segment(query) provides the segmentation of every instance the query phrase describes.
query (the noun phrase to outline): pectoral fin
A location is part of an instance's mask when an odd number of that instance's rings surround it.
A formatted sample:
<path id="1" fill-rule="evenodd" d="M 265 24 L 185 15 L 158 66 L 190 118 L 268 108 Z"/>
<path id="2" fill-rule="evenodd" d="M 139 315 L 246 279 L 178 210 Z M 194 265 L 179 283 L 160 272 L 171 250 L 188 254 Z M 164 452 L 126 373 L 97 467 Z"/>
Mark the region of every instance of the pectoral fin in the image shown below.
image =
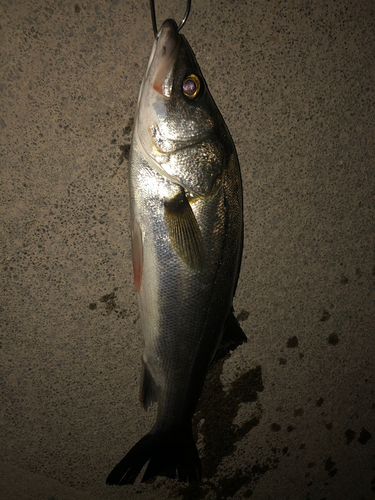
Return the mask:
<path id="1" fill-rule="evenodd" d="M 183 191 L 170 200 L 164 202 L 164 208 L 170 240 L 173 248 L 180 258 L 188 267 L 195 268 L 201 267 L 204 261 L 205 255 L 205 249 L 201 233 L 196 219 L 192 209 Z"/>

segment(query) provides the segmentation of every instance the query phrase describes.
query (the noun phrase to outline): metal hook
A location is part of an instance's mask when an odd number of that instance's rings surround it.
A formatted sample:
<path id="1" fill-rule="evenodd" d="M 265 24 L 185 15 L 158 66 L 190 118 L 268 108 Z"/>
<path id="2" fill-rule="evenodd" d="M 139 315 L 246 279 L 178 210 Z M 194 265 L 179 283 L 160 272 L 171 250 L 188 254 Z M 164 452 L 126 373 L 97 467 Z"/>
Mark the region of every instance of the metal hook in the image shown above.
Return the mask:
<path id="1" fill-rule="evenodd" d="M 156 20 L 155 7 L 154 0 L 150 0 L 150 5 L 152 22 L 154 34 L 155 38 L 156 38 L 158 32 L 157 27 Z M 177 31 L 180 31 L 186 22 L 190 12 L 191 2 L 191 0 L 187 0 L 187 6 L 185 14 L 183 19 L 177 29 Z"/>

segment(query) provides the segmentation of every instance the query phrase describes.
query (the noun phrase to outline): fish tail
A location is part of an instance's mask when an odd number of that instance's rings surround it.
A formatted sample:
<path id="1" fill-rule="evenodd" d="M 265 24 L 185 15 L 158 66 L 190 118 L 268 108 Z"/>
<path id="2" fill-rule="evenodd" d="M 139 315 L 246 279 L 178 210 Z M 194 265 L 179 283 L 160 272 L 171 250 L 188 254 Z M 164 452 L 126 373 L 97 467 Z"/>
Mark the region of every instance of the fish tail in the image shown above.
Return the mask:
<path id="1" fill-rule="evenodd" d="M 142 483 L 155 476 L 163 476 L 175 479 L 177 470 L 179 480 L 184 482 L 188 481 L 191 482 L 198 481 L 202 476 L 202 470 L 197 448 L 191 430 L 182 438 L 180 437 L 173 442 L 151 432 L 144 436 L 113 469 L 107 478 L 106 483 L 112 485 L 118 485 L 133 484 L 136 478 L 141 471 L 146 462 L 149 462 L 142 479 Z"/>

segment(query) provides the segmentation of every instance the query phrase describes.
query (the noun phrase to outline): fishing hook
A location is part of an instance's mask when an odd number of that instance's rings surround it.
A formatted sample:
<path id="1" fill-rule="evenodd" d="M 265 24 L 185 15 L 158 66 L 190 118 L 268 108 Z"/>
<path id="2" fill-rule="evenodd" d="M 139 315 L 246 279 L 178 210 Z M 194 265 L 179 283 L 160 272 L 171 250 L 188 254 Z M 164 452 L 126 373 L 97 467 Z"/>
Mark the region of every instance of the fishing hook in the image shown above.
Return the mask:
<path id="1" fill-rule="evenodd" d="M 157 27 L 156 19 L 155 8 L 154 0 L 150 0 L 150 5 L 152 22 L 154 34 L 155 38 L 156 38 L 158 32 Z M 191 0 L 187 0 L 187 6 L 185 14 L 183 19 L 177 29 L 177 31 L 180 31 L 186 22 L 190 12 L 191 2 Z"/>

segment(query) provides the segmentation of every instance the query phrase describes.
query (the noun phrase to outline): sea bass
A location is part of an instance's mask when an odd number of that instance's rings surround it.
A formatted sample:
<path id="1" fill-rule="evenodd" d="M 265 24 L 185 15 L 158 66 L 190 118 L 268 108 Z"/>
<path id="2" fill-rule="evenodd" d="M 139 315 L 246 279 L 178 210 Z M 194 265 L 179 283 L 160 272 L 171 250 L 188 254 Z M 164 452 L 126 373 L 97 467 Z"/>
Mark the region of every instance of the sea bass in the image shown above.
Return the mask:
<path id="1" fill-rule="evenodd" d="M 227 127 L 210 94 L 192 50 L 184 36 L 179 33 L 175 21 L 167 19 L 157 34 L 139 94 L 129 164 L 132 248 L 134 279 L 138 297 L 144 341 L 140 395 L 140 400 L 146 409 L 153 401 L 158 403 L 156 422 L 148 434 L 143 437 L 114 468 L 107 478 L 107 484 L 132 484 L 145 464 L 149 462 L 142 481 L 158 475 L 174 478 L 177 470 L 180 481 L 196 481 L 202 477 L 201 464 L 192 433 L 192 420 L 209 366 L 219 347 L 225 344 L 232 349 L 247 339 L 233 314 L 232 302 L 238 278 L 243 243 L 242 188 L 236 151 Z"/>

